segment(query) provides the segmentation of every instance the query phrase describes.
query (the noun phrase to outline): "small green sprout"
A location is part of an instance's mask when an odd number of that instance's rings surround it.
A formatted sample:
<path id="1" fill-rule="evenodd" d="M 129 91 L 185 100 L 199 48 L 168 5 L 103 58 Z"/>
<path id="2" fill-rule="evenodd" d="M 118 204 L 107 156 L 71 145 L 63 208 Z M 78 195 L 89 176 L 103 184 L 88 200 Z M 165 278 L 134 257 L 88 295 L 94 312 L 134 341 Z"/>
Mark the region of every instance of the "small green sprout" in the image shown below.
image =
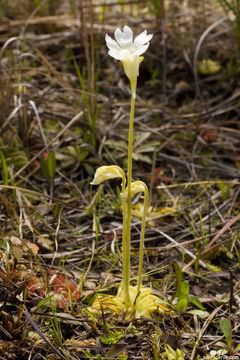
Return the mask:
<path id="1" fill-rule="evenodd" d="M 168 344 L 164 346 L 164 348 L 165 352 L 161 353 L 161 355 L 163 359 L 172 360 L 183 360 L 185 359 L 185 355 L 183 351 L 179 349 L 176 350 L 176 351 Z"/>

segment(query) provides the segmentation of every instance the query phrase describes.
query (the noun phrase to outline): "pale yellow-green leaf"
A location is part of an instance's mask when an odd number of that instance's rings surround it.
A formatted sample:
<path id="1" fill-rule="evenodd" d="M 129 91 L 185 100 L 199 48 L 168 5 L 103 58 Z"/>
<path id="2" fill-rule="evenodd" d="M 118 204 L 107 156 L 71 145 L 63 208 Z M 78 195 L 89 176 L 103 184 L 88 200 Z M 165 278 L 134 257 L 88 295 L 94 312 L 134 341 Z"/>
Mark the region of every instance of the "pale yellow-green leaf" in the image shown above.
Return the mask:
<path id="1" fill-rule="evenodd" d="M 219 62 L 209 59 L 204 59 L 198 62 L 198 72 L 199 70 L 200 74 L 207 75 L 213 75 L 217 73 L 221 70 L 221 66 Z"/>
<path id="2" fill-rule="evenodd" d="M 213 265 L 207 262 L 205 262 L 205 263 L 210 270 L 214 272 L 220 272 L 223 270 L 221 268 L 215 265 Z"/>
<path id="3" fill-rule="evenodd" d="M 187 311 L 187 314 L 196 315 L 200 318 L 203 319 L 207 318 L 209 316 L 209 312 L 198 309 L 193 309 L 195 310 L 191 310 Z"/>
<path id="4" fill-rule="evenodd" d="M 184 360 L 185 358 L 185 353 L 181 350 L 179 349 L 175 350 L 169 345 L 167 344 L 164 346 L 165 352 L 161 353 L 161 355 L 163 359 L 172 360 Z"/>
<path id="5" fill-rule="evenodd" d="M 137 286 L 129 286 L 130 305 L 125 315 L 126 318 L 138 318 L 143 317 L 152 318 L 153 312 L 166 313 L 171 314 L 173 312 L 169 306 L 165 305 L 159 303 L 159 298 L 152 294 L 152 290 L 149 288 L 141 288 L 139 295 L 137 292 Z M 126 312 L 124 305 L 124 293 L 121 285 L 116 296 L 109 295 L 105 296 L 98 296 L 95 300 L 90 310 L 92 314 L 101 314 L 101 309 L 116 315 Z"/>
<path id="6" fill-rule="evenodd" d="M 174 208 L 168 207 L 156 208 L 152 208 L 151 205 L 148 209 L 147 214 L 147 219 L 150 219 L 159 217 L 165 215 L 172 215 L 171 212 L 172 214 L 175 210 Z M 140 219 L 142 219 L 144 208 L 144 204 L 142 203 L 138 203 L 133 205 L 132 206 L 132 216 L 134 216 Z M 149 225 L 154 226 L 156 225 L 154 221 L 148 221 L 148 223 Z"/>

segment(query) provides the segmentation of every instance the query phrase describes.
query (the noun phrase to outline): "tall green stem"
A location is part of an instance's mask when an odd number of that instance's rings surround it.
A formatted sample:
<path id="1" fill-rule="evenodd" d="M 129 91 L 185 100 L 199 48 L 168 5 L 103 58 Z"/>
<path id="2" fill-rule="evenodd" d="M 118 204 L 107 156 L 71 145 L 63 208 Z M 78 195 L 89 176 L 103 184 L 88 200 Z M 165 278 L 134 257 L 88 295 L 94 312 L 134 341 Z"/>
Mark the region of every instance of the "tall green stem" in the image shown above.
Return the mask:
<path id="1" fill-rule="evenodd" d="M 144 209 L 143 213 L 141 230 L 140 241 L 139 260 L 138 278 L 137 287 L 137 294 L 139 294 L 141 285 L 142 274 L 143 256 L 144 237 L 146 220 L 148 205 L 148 190 L 147 186 L 143 183 L 145 189 L 144 194 Z"/>
<path id="2" fill-rule="evenodd" d="M 132 171 L 132 151 L 133 133 L 134 113 L 135 109 L 136 79 L 132 80 L 130 80 L 131 84 L 132 95 L 131 102 L 130 120 L 129 127 L 128 152 L 128 164 L 127 185 L 128 189 L 127 196 L 127 214 L 126 237 L 126 254 L 125 258 L 126 264 L 125 262 L 126 268 L 126 278 L 127 286 L 129 286 L 130 259 L 130 251 L 131 229 L 131 204 L 132 206 L 131 197 L 131 193 Z M 129 303 L 127 303 L 129 302 L 125 303 L 126 308 L 127 308 Z M 127 294 L 125 294 L 125 298 L 127 301 Z"/>
<path id="3" fill-rule="evenodd" d="M 130 303 L 129 290 L 129 275 L 127 270 L 128 268 L 127 262 L 126 245 L 126 217 L 127 213 L 126 202 L 126 182 L 124 177 L 123 176 L 122 187 L 122 201 L 123 217 L 123 221 L 122 242 L 122 246 L 123 276 L 123 285 L 124 299 L 125 309 L 129 308 Z"/>

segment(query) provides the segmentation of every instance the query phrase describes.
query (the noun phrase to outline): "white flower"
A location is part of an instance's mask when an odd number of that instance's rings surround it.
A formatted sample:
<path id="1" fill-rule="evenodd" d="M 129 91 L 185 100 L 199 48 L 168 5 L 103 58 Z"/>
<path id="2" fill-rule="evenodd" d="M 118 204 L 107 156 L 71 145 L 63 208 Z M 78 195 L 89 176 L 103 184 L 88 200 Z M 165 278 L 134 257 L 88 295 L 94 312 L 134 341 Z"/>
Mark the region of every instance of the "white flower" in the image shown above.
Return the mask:
<path id="1" fill-rule="evenodd" d="M 115 40 L 113 40 L 107 33 L 105 38 L 107 46 L 109 49 L 109 55 L 118 60 L 123 62 L 125 72 L 128 77 L 130 81 L 135 80 L 139 74 L 139 65 L 143 59 L 143 57 L 140 57 L 147 49 L 149 45 L 149 42 L 152 38 L 152 34 L 148 34 L 146 29 L 133 40 L 133 33 L 130 27 L 125 25 L 122 32 L 118 27 L 114 32 Z"/>
<path id="2" fill-rule="evenodd" d="M 117 41 L 113 40 L 107 33 L 105 38 L 107 46 L 109 49 L 109 55 L 113 57 L 118 60 L 124 60 L 132 56 L 139 56 L 143 54 L 147 49 L 149 45 L 149 42 L 152 38 L 152 34 L 147 35 L 147 30 L 145 30 L 140 34 L 133 40 L 133 34 L 132 29 L 125 25 L 123 31 L 123 32 L 118 28 L 116 29 L 114 35 L 116 40 Z"/>

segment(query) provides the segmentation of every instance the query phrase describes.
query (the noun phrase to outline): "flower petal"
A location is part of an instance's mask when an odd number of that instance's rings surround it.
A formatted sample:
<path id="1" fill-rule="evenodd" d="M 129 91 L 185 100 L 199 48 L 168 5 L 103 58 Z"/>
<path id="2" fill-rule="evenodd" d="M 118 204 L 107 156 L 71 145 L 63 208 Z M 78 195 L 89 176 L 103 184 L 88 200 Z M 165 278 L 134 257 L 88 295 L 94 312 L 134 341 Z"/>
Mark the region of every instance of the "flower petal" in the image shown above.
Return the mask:
<path id="1" fill-rule="evenodd" d="M 145 44 L 147 45 L 142 45 L 136 49 L 133 55 L 138 56 L 142 55 L 148 48 L 149 47 L 149 43 Z"/>
<path id="2" fill-rule="evenodd" d="M 137 36 L 134 40 L 134 45 L 137 47 L 141 45 L 143 45 L 147 43 L 152 39 L 153 35 L 154 34 L 151 34 L 147 35 L 147 30 L 145 30 Z"/>
<path id="3" fill-rule="evenodd" d="M 130 39 L 133 40 L 133 33 L 130 27 L 126 25 L 125 25 L 123 29 L 123 33 L 125 37 Z"/>
<path id="4" fill-rule="evenodd" d="M 131 183 L 131 197 L 135 196 L 137 193 L 142 192 L 145 194 L 148 190 L 146 184 L 144 182 L 140 181 L 136 181 Z M 128 191 L 128 186 L 125 191 L 127 195 Z"/>
<path id="5" fill-rule="evenodd" d="M 102 166 L 97 169 L 95 173 L 94 179 L 90 184 L 94 185 L 98 185 L 102 183 L 103 181 L 119 177 L 123 179 L 125 176 L 122 169 L 120 167 L 113 165 L 109 166 Z"/>
<path id="6" fill-rule="evenodd" d="M 107 47 L 111 50 L 112 49 L 120 49 L 120 48 L 117 42 L 111 38 L 108 34 L 106 34 L 105 39 Z"/>
<path id="7" fill-rule="evenodd" d="M 108 54 L 117 60 L 124 60 L 125 58 L 125 54 L 120 50 L 114 49 L 110 49 L 108 53 L 110 53 Z"/>
<path id="8" fill-rule="evenodd" d="M 125 25 L 123 31 L 123 32 L 118 28 L 115 30 L 114 35 L 116 40 L 120 46 L 120 47 L 125 48 L 126 48 L 131 45 L 132 45 L 133 41 L 133 33 L 130 27 L 129 27 Z"/>

